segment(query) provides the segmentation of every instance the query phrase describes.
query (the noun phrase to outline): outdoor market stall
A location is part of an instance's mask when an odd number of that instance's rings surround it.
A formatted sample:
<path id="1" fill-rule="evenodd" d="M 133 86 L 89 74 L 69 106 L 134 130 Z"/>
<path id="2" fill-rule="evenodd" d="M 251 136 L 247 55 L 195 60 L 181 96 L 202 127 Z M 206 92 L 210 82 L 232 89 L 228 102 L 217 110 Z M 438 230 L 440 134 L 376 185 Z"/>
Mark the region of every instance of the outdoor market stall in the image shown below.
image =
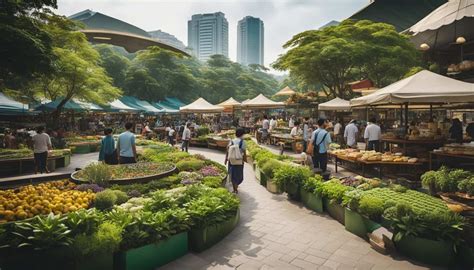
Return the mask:
<path id="1" fill-rule="evenodd" d="M 224 108 L 224 113 L 220 118 L 219 124 L 221 129 L 228 129 L 232 127 L 234 123 L 234 119 L 236 116 L 235 114 L 236 110 L 240 108 L 242 104 L 234 99 L 234 98 L 231 97 L 225 101 L 218 104 L 218 106 L 220 106 Z"/>

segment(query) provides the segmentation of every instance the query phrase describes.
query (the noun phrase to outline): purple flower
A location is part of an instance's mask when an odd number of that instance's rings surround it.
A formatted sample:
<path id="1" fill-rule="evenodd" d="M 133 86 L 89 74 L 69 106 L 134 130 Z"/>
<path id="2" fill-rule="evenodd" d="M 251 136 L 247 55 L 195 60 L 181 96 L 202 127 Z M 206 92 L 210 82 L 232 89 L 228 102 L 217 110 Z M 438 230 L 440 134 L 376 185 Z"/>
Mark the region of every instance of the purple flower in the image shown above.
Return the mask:
<path id="1" fill-rule="evenodd" d="M 194 184 L 194 181 L 190 180 L 183 180 L 182 179 L 181 184 L 185 185 L 189 185 Z"/>
<path id="2" fill-rule="evenodd" d="M 204 177 L 209 176 L 218 176 L 222 173 L 216 167 L 212 166 L 204 166 L 200 171 L 201 173 Z"/>
<path id="3" fill-rule="evenodd" d="M 99 186 L 100 185 L 94 184 L 82 184 L 75 187 L 74 188 L 74 189 L 80 191 L 84 191 L 84 192 L 89 190 L 95 193 L 96 193 L 100 192 L 104 190 L 104 188 Z"/>

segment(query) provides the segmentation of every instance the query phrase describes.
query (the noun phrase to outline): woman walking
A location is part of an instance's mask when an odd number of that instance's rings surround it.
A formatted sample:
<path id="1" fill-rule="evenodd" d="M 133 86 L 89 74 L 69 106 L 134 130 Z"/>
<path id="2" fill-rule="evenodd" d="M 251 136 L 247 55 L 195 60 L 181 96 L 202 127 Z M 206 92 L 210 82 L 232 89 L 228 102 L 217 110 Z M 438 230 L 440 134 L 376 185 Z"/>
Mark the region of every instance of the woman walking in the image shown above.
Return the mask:
<path id="1" fill-rule="evenodd" d="M 112 135 L 112 129 L 107 127 L 104 131 L 104 133 L 105 137 L 103 138 L 101 142 L 101 146 L 99 156 L 99 161 L 103 161 L 107 164 L 112 165 L 117 164 L 117 155 L 115 147 L 115 143 L 114 139 Z"/>
<path id="2" fill-rule="evenodd" d="M 245 132 L 243 128 L 238 128 L 236 131 L 236 138 L 231 141 L 227 149 L 225 161 L 225 164 L 229 163 L 228 166 L 228 171 L 233 188 L 233 193 L 238 193 L 238 186 L 242 183 L 243 179 L 243 174 L 244 162 L 246 162 L 246 145 L 243 136 Z"/>

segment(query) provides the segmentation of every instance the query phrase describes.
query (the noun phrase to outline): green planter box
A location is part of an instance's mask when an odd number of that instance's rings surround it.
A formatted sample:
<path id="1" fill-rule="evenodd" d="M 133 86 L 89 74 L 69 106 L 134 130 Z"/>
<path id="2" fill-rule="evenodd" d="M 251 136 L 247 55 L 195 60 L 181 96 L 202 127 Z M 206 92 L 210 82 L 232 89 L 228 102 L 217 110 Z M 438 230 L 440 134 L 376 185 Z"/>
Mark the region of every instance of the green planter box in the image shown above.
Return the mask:
<path id="1" fill-rule="evenodd" d="M 474 248 L 466 247 L 465 246 L 459 248 L 459 252 L 463 263 L 469 270 L 471 268 L 474 269 Z"/>
<path id="2" fill-rule="evenodd" d="M 453 261 L 454 257 L 453 243 L 446 241 L 436 241 L 417 237 L 410 236 L 402 238 L 400 241 L 395 242 L 396 249 L 401 253 L 412 259 L 428 264 L 440 266 L 446 266 L 450 265 Z"/>
<path id="3" fill-rule="evenodd" d="M 292 200 L 300 201 L 301 200 L 300 193 L 300 185 L 295 183 L 288 183 L 285 185 L 285 189 L 288 195 L 288 198 Z"/>
<path id="4" fill-rule="evenodd" d="M 81 145 L 76 145 L 74 149 L 73 147 L 73 153 L 78 154 L 82 154 L 89 153 L 91 152 L 90 147 L 90 145 L 88 144 L 85 144 Z"/>
<path id="5" fill-rule="evenodd" d="M 324 212 L 322 198 L 321 196 L 313 193 L 311 193 L 303 189 L 301 189 L 301 199 L 304 205 L 315 212 L 322 213 Z"/>
<path id="6" fill-rule="evenodd" d="M 197 228 L 189 230 L 189 236 L 188 241 L 190 250 L 197 252 L 201 252 L 207 249 L 217 243 L 228 235 L 236 226 L 239 220 L 240 216 L 239 209 L 235 216 L 221 223 L 204 227 L 205 228 Z"/>
<path id="7" fill-rule="evenodd" d="M 332 217 L 342 224 L 344 225 L 345 223 L 345 218 L 344 207 L 341 206 L 341 205 L 334 203 L 330 203 L 330 200 L 327 198 L 323 198 L 323 201 L 325 209 L 329 214 Z"/>
<path id="8" fill-rule="evenodd" d="M 114 270 L 151 270 L 164 265 L 185 255 L 188 251 L 188 232 L 182 232 L 158 243 L 152 244 L 122 252 L 115 253 L 114 258 Z"/>
<path id="9" fill-rule="evenodd" d="M 260 185 L 267 187 L 266 186 L 267 180 L 270 178 L 266 177 L 268 176 L 264 174 L 263 171 L 260 171 Z"/>
<path id="10" fill-rule="evenodd" d="M 95 152 L 100 150 L 100 145 L 95 143 L 91 143 L 89 146 L 90 150 L 90 152 Z"/>
<path id="11" fill-rule="evenodd" d="M 64 157 L 64 167 L 66 167 L 70 165 L 71 161 L 71 156 L 70 154 L 66 154 Z"/>
<path id="12" fill-rule="evenodd" d="M 358 213 L 347 208 L 344 208 L 345 219 L 344 217 L 345 222 L 344 224 L 346 230 L 358 236 L 365 238 L 367 238 L 367 235 L 368 231 L 365 224 L 364 217 Z"/>
<path id="13" fill-rule="evenodd" d="M 113 270 L 114 262 L 114 258 L 113 254 L 94 254 L 93 256 L 89 256 L 86 258 L 79 260 L 81 261 L 76 262 L 76 270 Z"/>
<path id="14" fill-rule="evenodd" d="M 47 162 L 47 167 L 50 172 L 52 172 L 56 170 L 56 159 L 48 159 Z"/>
<path id="15" fill-rule="evenodd" d="M 281 194 L 282 192 L 282 191 L 274 181 L 270 179 L 268 179 L 266 183 L 266 187 L 269 192 L 276 194 Z"/>

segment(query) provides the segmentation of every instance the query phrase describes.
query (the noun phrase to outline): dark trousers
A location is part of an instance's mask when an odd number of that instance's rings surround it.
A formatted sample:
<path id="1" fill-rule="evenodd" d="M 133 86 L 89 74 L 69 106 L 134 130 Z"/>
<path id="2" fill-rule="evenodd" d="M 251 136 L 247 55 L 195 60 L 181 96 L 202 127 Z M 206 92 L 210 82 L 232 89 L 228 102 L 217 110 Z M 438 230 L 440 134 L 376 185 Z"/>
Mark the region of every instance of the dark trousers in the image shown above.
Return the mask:
<path id="1" fill-rule="evenodd" d="M 313 162 L 314 168 L 318 168 L 322 170 L 324 173 L 327 169 L 327 162 L 328 160 L 327 153 L 315 153 L 313 157 Z"/>
<path id="2" fill-rule="evenodd" d="M 174 146 L 175 142 L 174 141 L 174 136 L 168 136 L 168 141 L 170 145 Z"/>
<path id="3" fill-rule="evenodd" d="M 368 150 L 372 150 L 379 151 L 380 147 L 379 149 L 379 141 L 377 140 L 375 141 L 368 141 Z"/>
<path id="4" fill-rule="evenodd" d="M 136 163 L 136 161 L 135 157 L 128 157 L 120 156 L 120 164 L 129 164 Z"/>
<path id="5" fill-rule="evenodd" d="M 34 153 L 34 157 L 35 165 L 37 169 L 40 173 L 47 172 L 47 162 L 48 152 L 46 151 L 47 152 L 38 153 Z"/>
<path id="6" fill-rule="evenodd" d="M 105 154 L 104 157 L 104 162 L 109 165 L 114 165 L 118 163 L 117 156 L 116 152 L 115 151 L 111 154 Z"/>
<path id="7" fill-rule="evenodd" d="M 182 143 L 181 150 L 187 152 L 188 152 L 189 142 L 189 140 L 183 140 Z"/>
<path id="8" fill-rule="evenodd" d="M 306 152 L 308 144 L 309 143 L 305 140 L 303 140 L 303 152 Z"/>

